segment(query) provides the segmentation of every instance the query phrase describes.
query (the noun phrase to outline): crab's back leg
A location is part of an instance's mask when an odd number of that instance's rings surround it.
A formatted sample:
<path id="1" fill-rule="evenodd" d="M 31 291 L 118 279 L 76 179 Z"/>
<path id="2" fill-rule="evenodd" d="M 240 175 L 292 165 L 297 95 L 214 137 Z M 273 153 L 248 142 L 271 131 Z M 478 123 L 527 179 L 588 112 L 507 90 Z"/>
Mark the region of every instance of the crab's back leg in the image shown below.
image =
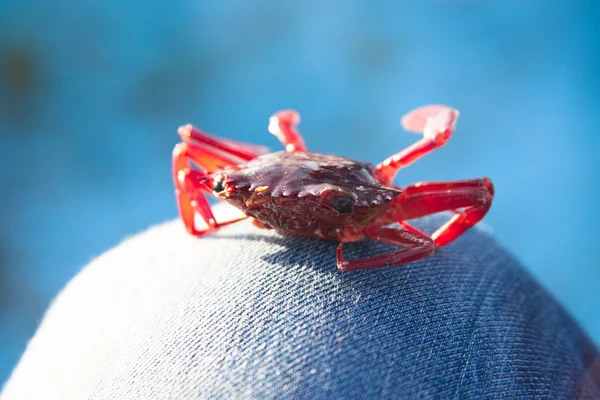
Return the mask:
<path id="1" fill-rule="evenodd" d="M 276 136 L 284 146 L 287 152 L 306 152 L 307 150 L 303 140 L 296 127 L 300 121 L 300 115 L 296 111 L 290 110 L 283 110 L 276 113 L 270 117 L 269 128 L 268 126 L 269 132 Z"/>
<path id="2" fill-rule="evenodd" d="M 428 236 L 401 229 L 376 227 L 367 227 L 365 233 L 370 239 L 403 248 L 403 250 L 398 251 L 387 254 L 366 258 L 354 260 L 346 260 L 343 255 L 341 242 L 337 249 L 337 263 L 339 271 L 347 271 L 371 269 L 407 263 L 432 255 L 436 247 L 433 241 Z"/>
<path id="3" fill-rule="evenodd" d="M 410 164 L 419 158 L 436 149 L 445 145 L 451 136 L 454 130 L 455 124 L 459 114 L 457 110 L 443 105 L 428 105 L 416 109 L 405 115 L 402 119 L 402 126 L 407 130 L 422 133 L 423 138 L 400 152 L 388 158 L 376 166 L 378 179 L 385 184 L 390 184 L 399 169 Z"/>
<path id="4" fill-rule="evenodd" d="M 406 187 L 401 194 L 394 199 L 395 206 L 398 211 L 396 216 L 403 226 L 414 233 L 422 233 L 402 221 L 444 211 L 454 211 L 455 215 L 445 224 L 435 231 L 431 236 L 437 246 L 441 247 L 451 242 L 477 223 L 486 215 L 492 203 L 494 192 L 493 184 L 489 178 L 480 178 L 460 181 L 438 182 L 423 182 Z"/>
<path id="5" fill-rule="evenodd" d="M 210 135 L 191 125 L 187 124 L 182 126 L 178 129 L 178 133 L 184 142 L 192 142 L 205 147 L 214 153 L 219 153 L 228 158 L 236 157 L 243 161 L 248 161 L 260 155 L 269 152 L 266 147 L 256 145 L 217 137 Z"/>
<path id="6" fill-rule="evenodd" d="M 247 218 L 243 216 L 225 221 L 217 222 L 210 206 L 203 192 L 209 190 L 208 182 L 210 173 L 227 166 L 235 165 L 241 162 L 248 161 L 260 154 L 264 150 L 258 146 L 215 138 L 189 125 L 180 128 L 178 132 L 184 141 L 176 145 L 173 151 L 173 177 L 178 208 L 180 216 L 188 232 L 197 236 L 202 235 L 223 226 Z M 197 212 L 206 223 L 206 228 L 198 229 L 195 223 L 195 216 Z"/>

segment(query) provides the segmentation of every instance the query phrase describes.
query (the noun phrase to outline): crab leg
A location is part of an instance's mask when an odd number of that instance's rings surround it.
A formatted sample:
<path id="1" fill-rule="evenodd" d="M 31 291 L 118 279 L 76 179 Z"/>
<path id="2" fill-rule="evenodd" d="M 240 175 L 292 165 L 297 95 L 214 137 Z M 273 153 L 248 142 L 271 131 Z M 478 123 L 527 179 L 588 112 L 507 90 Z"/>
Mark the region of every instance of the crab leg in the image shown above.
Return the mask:
<path id="1" fill-rule="evenodd" d="M 202 179 L 202 174 L 196 171 L 190 171 L 190 174 L 182 174 L 183 179 L 183 183 L 175 189 L 178 205 L 179 212 L 185 226 L 189 233 L 196 236 L 200 236 L 213 231 L 220 227 L 245 219 L 246 215 L 221 222 L 217 222 L 211 209 L 210 205 L 201 190 L 205 189 L 197 183 Z M 202 229 L 196 228 L 195 221 L 195 216 L 196 212 L 201 216 L 208 226 Z M 185 190 L 180 189 L 183 186 Z"/>
<path id="2" fill-rule="evenodd" d="M 451 136 L 454 130 L 455 124 L 459 114 L 458 110 L 442 105 L 428 105 L 416 109 L 410 112 L 403 117 L 401 123 L 405 130 L 423 133 L 423 138 L 417 142 L 398 153 L 386 159 L 377 166 L 379 180 L 383 183 L 387 185 L 391 184 L 398 170 L 410 164 L 430 152 L 445 145 Z"/>
<path id="3" fill-rule="evenodd" d="M 268 126 L 269 132 L 276 136 L 281 142 L 284 145 L 287 152 L 306 152 L 307 150 L 301 135 L 299 133 L 296 128 L 300 121 L 300 115 L 296 111 L 290 110 L 282 110 L 270 117 L 269 128 Z"/>
<path id="4" fill-rule="evenodd" d="M 178 130 L 178 133 L 184 142 L 192 142 L 212 148 L 214 150 L 219 150 L 229 156 L 234 156 L 244 161 L 248 161 L 259 155 L 266 153 L 269 150 L 265 147 L 223 138 L 218 138 L 210 135 L 189 124 L 181 126 Z"/>
<path id="5" fill-rule="evenodd" d="M 388 244 L 394 246 L 401 247 L 405 249 L 395 252 L 356 260 L 345 260 L 342 251 L 342 243 L 339 244 L 337 250 L 337 266 L 340 271 L 347 271 L 371 269 L 407 263 L 432 255 L 435 250 L 435 243 L 428 236 L 415 233 L 410 231 L 392 228 L 371 227 L 367 227 L 365 233 L 370 239 Z"/>
<path id="6" fill-rule="evenodd" d="M 440 212 L 452 210 L 456 213 L 449 221 L 434 232 L 431 237 L 435 242 L 436 246 L 441 247 L 451 242 L 482 219 L 490 208 L 494 194 L 494 186 L 489 178 L 442 182 L 423 182 L 406 187 L 400 195 L 393 201 L 397 203 L 398 211 L 397 220 L 402 221 Z M 400 222 L 404 227 L 414 233 L 422 233 L 404 222 Z"/>
<path id="7" fill-rule="evenodd" d="M 215 230 L 219 227 L 233 223 L 246 218 L 245 216 L 221 222 L 217 222 L 209 204 L 203 192 L 209 190 L 206 183 L 211 172 L 230 165 L 237 165 L 241 160 L 246 161 L 255 157 L 262 151 L 260 147 L 232 141 L 217 139 L 194 128 L 190 125 L 179 128 L 179 133 L 184 142 L 177 144 L 173 151 L 173 175 L 175 186 L 175 192 L 180 215 L 188 232 L 194 235 L 199 236 Z M 195 225 L 195 216 L 197 212 L 208 226 L 203 229 L 197 229 Z M 197 165 L 202 171 L 195 170 L 190 163 Z"/>

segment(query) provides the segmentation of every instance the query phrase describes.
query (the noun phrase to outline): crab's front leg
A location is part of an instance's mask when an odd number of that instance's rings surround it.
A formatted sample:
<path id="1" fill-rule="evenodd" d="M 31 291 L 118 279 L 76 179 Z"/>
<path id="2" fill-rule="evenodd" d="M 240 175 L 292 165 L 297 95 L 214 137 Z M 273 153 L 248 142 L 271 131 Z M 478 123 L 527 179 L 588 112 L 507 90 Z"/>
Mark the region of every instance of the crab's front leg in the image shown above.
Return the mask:
<path id="1" fill-rule="evenodd" d="M 219 227 L 233 223 L 246 218 L 245 216 L 220 222 L 216 221 L 210 205 L 203 192 L 209 190 L 206 184 L 209 174 L 226 166 L 235 165 L 240 162 L 249 161 L 265 150 L 253 145 L 214 137 L 207 134 L 190 125 L 180 127 L 178 133 L 184 141 L 176 145 L 173 151 L 173 177 L 178 208 L 180 216 L 188 232 L 194 235 L 199 236 L 213 231 Z M 195 216 L 197 212 L 206 223 L 206 228 L 198 229 L 195 223 Z M 193 168 L 191 163 L 195 164 L 200 170 Z"/>
<path id="2" fill-rule="evenodd" d="M 416 109 L 405 115 L 402 119 L 402 126 L 407 130 L 422 133 L 423 138 L 407 148 L 378 164 L 376 168 L 378 172 L 377 176 L 380 181 L 387 185 L 391 184 L 396 174 L 399 169 L 410 164 L 419 158 L 436 149 L 445 145 L 451 136 L 454 130 L 455 124 L 459 114 L 458 110 L 442 105 L 428 105 Z"/>
<path id="3" fill-rule="evenodd" d="M 343 272 L 378 268 L 387 266 L 403 264 L 414 261 L 432 255 L 436 247 L 434 241 L 425 235 L 406 230 L 391 228 L 384 228 L 377 226 L 368 226 L 365 230 L 365 234 L 370 239 L 388 244 L 394 246 L 401 247 L 404 249 L 387 254 L 366 258 L 354 260 L 346 260 L 343 255 L 342 247 L 342 243 L 339 244 L 337 250 L 337 265 L 339 270 Z"/>

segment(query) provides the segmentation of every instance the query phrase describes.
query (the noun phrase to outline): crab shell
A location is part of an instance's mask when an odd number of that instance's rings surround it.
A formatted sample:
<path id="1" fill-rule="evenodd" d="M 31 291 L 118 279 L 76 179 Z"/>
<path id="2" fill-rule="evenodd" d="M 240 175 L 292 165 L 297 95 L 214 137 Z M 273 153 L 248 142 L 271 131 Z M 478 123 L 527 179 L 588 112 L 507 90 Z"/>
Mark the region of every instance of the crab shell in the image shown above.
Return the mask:
<path id="1" fill-rule="evenodd" d="M 306 152 L 275 152 L 260 156 L 244 164 L 227 167 L 214 174 L 207 183 L 215 196 L 228 202 L 266 227 L 293 233 L 346 242 L 357 241 L 364 238 L 364 228 L 370 223 L 388 224 L 393 222 L 392 202 L 401 191 L 384 185 L 376 178 L 376 170 L 371 164 L 359 162 L 340 156 Z"/>

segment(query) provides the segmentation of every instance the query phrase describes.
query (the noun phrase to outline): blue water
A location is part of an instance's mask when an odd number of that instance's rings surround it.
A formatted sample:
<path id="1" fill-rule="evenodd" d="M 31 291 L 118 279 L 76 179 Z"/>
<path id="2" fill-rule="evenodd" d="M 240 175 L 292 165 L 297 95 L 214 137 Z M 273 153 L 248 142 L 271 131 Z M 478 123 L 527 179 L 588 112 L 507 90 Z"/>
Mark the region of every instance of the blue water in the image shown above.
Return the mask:
<path id="1" fill-rule="evenodd" d="M 211 2 L 207 1 L 88 1 L 4 0 L 0 4 L 0 214 L 0 383 L 8 376 L 52 298 L 88 261 L 129 235 L 176 216 L 170 173 L 170 151 L 177 140 L 176 127 L 190 121 L 215 134 L 280 148 L 266 130 L 269 114 L 281 108 L 297 108 L 303 116 L 301 128 L 310 149 L 377 162 L 418 138 L 401 130 L 398 121 L 403 113 L 420 104 L 445 103 L 461 109 L 458 131 L 447 146 L 400 173 L 397 184 L 426 180 L 491 176 L 498 192 L 487 220 L 501 242 L 560 300 L 594 338 L 600 342 L 598 235 L 599 158 L 600 64 L 599 5 L 592 1 L 496 1 L 442 0 L 389 2 L 384 5 L 346 0 L 285 2 L 275 0 Z"/>

